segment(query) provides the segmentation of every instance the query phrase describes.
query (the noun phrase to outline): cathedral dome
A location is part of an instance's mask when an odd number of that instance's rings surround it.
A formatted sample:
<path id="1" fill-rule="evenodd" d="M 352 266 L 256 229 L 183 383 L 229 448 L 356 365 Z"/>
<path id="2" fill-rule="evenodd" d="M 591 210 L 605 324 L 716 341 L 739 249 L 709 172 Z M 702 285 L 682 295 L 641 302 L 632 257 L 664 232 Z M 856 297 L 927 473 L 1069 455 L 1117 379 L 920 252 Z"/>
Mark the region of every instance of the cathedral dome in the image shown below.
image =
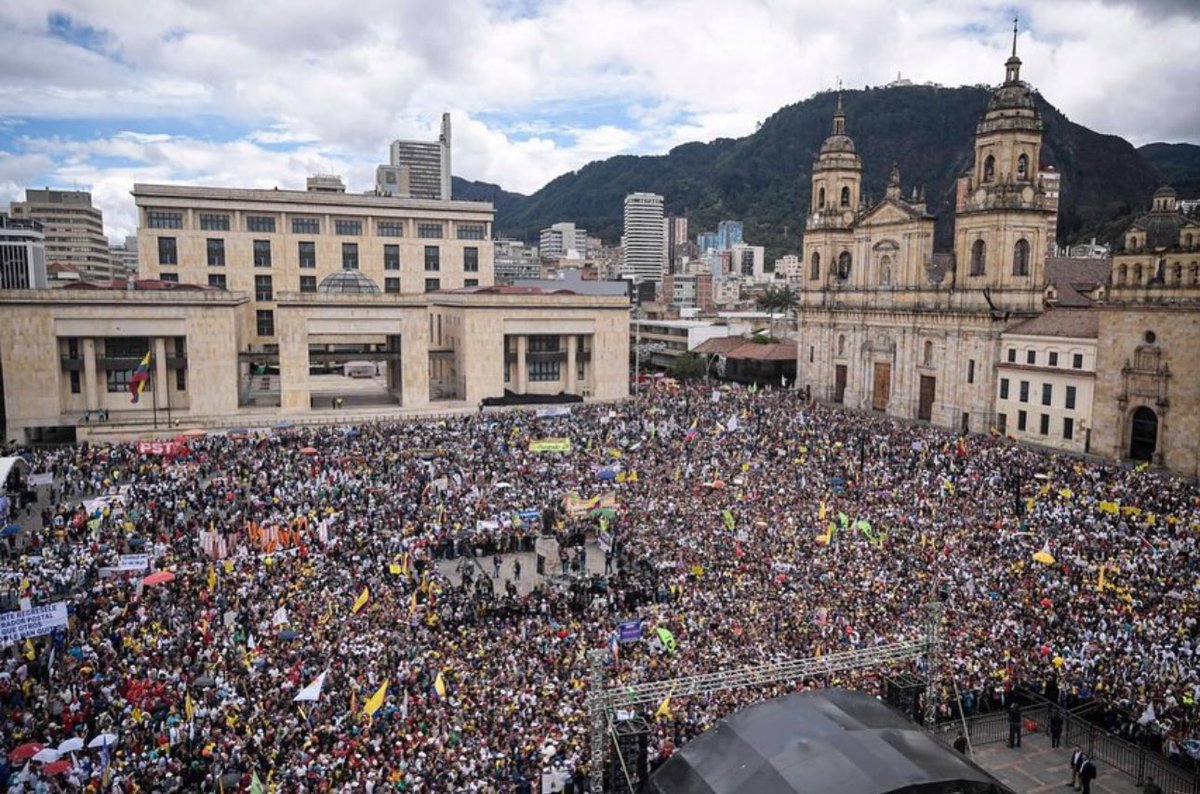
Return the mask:
<path id="1" fill-rule="evenodd" d="M 380 289 L 373 281 L 358 270 L 341 270 L 330 275 L 323 279 L 317 288 L 318 293 L 331 294 L 380 294 Z"/>
<path id="2" fill-rule="evenodd" d="M 834 134 L 826 138 L 821 147 L 820 154 L 835 153 L 847 153 L 852 154 L 857 153 L 852 139 L 848 136 L 843 134 Z"/>

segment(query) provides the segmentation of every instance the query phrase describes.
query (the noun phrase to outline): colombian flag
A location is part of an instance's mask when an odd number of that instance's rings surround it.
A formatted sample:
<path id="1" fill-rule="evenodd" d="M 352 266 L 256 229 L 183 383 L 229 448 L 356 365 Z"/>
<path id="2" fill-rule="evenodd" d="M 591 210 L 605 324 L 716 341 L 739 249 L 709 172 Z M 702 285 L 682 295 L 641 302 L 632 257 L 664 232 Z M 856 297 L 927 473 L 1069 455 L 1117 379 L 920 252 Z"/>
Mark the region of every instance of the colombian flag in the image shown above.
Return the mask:
<path id="1" fill-rule="evenodd" d="M 131 378 L 129 386 L 132 397 L 131 402 L 137 403 L 141 394 L 144 390 L 146 381 L 149 379 L 149 368 L 151 360 L 151 352 L 147 351 Z"/>

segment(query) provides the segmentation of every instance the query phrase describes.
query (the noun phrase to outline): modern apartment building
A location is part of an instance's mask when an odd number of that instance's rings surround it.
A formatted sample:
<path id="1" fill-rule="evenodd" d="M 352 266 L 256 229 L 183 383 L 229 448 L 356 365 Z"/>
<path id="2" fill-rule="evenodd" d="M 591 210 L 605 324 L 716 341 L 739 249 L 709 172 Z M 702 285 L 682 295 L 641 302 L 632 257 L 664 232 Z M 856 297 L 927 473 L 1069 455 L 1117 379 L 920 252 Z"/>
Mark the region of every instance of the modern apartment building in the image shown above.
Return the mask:
<path id="1" fill-rule="evenodd" d="M 412 199 L 311 189 L 302 191 L 135 184 L 133 194 L 139 212 L 138 257 L 141 278 L 193 283 L 250 294 L 244 337 L 254 346 L 276 345 L 276 300 L 279 293 L 315 293 L 323 281 L 344 271 L 357 271 L 368 279 L 364 283 L 383 293 L 405 295 L 494 284 L 491 232 L 494 211 L 491 203 Z"/>
<path id="2" fill-rule="evenodd" d="M 10 214 L 14 220 L 35 220 L 42 225 L 47 265 L 69 265 L 85 280 L 112 278 L 114 270 L 107 239 L 104 234 L 102 211 L 93 206 L 90 192 L 70 190 L 27 189 L 25 201 L 11 203 Z"/>
<path id="3" fill-rule="evenodd" d="M 496 283 L 510 284 L 520 279 L 538 279 L 541 274 L 538 247 L 526 245 L 523 241 L 505 240 L 494 240 L 493 245 L 493 267 Z"/>
<path id="4" fill-rule="evenodd" d="M 669 216 L 664 218 L 663 225 L 663 231 L 666 250 L 666 267 L 668 273 L 681 273 L 683 260 L 687 252 L 688 234 L 688 223 L 686 217 Z"/>
<path id="5" fill-rule="evenodd" d="M 621 275 L 655 283 L 661 283 L 666 263 L 666 248 L 663 235 L 663 196 L 651 193 L 634 193 L 626 196 L 624 203 L 624 221 L 622 241 L 623 257 Z"/>
<path id="6" fill-rule="evenodd" d="M 118 277 L 135 274 L 138 270 L 137 247 L 137 236 L 126 236 L 122 245 L 118 246 L 110 246 L 110 255 L 112 259 L 114 268 L 114 275 Z"/>
<path id="7" fill-rule="evenodd" d="M 586 230 L 569 222 L 555 223 L 548 228 L 540 230 L 538 252 L 542 259 L 557 259 L 577 256 L 581 260 L 587 257 L 587 237 Z"/>
<path id="8" fill-rule="evenodd" d="M 444 113 L 442 119 L 441 133 L 437 142 L 396 140 L 390 145 L 390 163 L 376 168 L 376 193 L 383 196 L 439 200 L 451 200 L 451 130 L 450 113 Z"/>
<path id="9" fill-rule="evenodd" d="M 42 225 L 35 220 L 11 218 L 0 212 L 0 289 L 44 289 L 47 285 L 47 276 Z"/>

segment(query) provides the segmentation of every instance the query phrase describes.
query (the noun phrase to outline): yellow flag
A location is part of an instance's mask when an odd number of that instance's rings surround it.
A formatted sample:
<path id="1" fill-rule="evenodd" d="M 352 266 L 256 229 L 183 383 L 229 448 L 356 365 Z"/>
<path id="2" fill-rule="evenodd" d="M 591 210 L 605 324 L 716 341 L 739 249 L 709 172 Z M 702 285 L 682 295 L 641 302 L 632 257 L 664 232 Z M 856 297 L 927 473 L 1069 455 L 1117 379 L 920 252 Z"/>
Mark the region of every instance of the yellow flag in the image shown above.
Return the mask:
<path id="1" fill-rule="evenodd" d="M 398 564 L 392 562 L 389 566 L 389 572 L 394 575 L 400 575 L 402 572 L 402 567 Z"/>
<path id="2" fill-rule="evenodd" d="M 195 710 L 194 704 L 189 694 L 186 694 L 184 704 L 185 717 L 188 722 L 193 722 Z"/>
<path id="3" fill-rule="evenodd" d="M 418 591 L 414 590 L 411 595 L 409 604 L 410 612 L 415 612 L 417 608 L 417 592 Z"/>
<path id="4" fill-rule="evenodd" d="M 655 718 L 669 717 L 671 716 L 670 707 L 671 694 L 668 694 L 660 704 L 655 713 Z"/>
<path id="5" fill-rule="evenodd" d="M 352 614 L 357 614 L 368 601 L 370 596 L 368 587 L 364 587 L 364 589 L 356 599 L 352 607 Z"/>
<path id="6" fill-rule="evenodd" d="M 364 703 L 363 712 L 367 715 L 373 717 L 374 713 L 382 706 L 388 686 L 389 682 L 386 678 L 380 688 Z"/>
<path id="7" fill-rule="evenodd" d="M 207 581 L 208 589 L 210 593 L 216 590 L 217 578 L 215 565 L 210 565 Z"/>
<path id="8" fill-rule="evenodd" d="M 826 518 L 827 512 L 827 507 L 826 502 L 822 500 L 819 507 L 819 520 L 823 522 Z"/>
<path id="9" fill-rule="evenodd" d="M 434 688 L 439 697 L 444 698 L 446 697 L 446 687 L 443 676 L 441 671 L 439 671 L 434 682 Z"/>
<path id="10" fill-rule="evenodd" d="M 1098 582 L 1096 587 L 1097 591 L 1102 592 L 1106 585 L 1106 564 L 1100 566 Z"/>
<path id="11" fill-rule="evenodd" d="M 32 662 L 36 657 L 36 652 L 30 638 L 26 638 L 25 643 L 25 657 Z"/>

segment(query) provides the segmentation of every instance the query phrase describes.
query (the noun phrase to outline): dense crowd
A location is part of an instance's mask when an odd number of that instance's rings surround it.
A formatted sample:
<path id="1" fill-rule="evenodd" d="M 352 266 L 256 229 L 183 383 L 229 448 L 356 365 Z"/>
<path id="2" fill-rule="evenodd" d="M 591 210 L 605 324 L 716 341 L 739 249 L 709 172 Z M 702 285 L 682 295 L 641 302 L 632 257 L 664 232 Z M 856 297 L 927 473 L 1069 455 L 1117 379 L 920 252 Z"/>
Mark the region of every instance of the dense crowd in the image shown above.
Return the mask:
<path id="1" fill-rule="evenodd" d="M 72 612 L 69 629 L 14 646 L 0 671 L 0 746 L 116 735 L 113 747 L 69 752 L 70 769 L 49 775 L 40 761 L 8 762 L 9 790 L 440 792 L 582 791 L 588 776 L 587 651 L 609 650 L 609 678 L 620 685 L 872 646 L 922 636 L 925 601 L 945 602 L 942 717 L 984 709 L 1000 708 L 1013 686 L 1032 684 L 1065 705 L 1098 698 L 1136 716 L 1153 706 L 1153 723 L 1177 744 L 1197 733 L 1200 661 L 1196 651 L 1200 508 L 1195 484 L 1140 467 L 1107 465 L 1026 449 L 995 435 L 959 439 L 946 431 L 804 403 L 794 391 L 696 385 L 647 392 L 622 404 L 578 406 L 565 416 L 539 418 L 531 411 L 490 412 L 423 422 L 393 422 L 187 439 L 184 455 L 140 456 L 132 444 L 26 451 L 33 471 L 54 473 L 21 538 L 3 549 L 4 584 L 33 606 L 65 598 Z M 880 692 L 880 670 L 672 700 L 648 710 L 652 764 L 742 704 L 801 688 L 834 684 Z M 529 549 L 537 536 L 554 536 L 570 570 L 589 552 L 576 550 L 601 530 L 615 536 L 616 571 L 588 598 L 549 584 L 508 552 Z M 145 553 L 175 580 L 153 585 L 116 567 L 133 553 Z M 642 641 L 614 643 L 618 622 L 642 620 Z M 569 438 L 570 452 L 531 451 L 530 441 Z M 443 560 L 480 554 L 464 578 Z M 324 673 L 317 699 L 294 700 Z"/>

